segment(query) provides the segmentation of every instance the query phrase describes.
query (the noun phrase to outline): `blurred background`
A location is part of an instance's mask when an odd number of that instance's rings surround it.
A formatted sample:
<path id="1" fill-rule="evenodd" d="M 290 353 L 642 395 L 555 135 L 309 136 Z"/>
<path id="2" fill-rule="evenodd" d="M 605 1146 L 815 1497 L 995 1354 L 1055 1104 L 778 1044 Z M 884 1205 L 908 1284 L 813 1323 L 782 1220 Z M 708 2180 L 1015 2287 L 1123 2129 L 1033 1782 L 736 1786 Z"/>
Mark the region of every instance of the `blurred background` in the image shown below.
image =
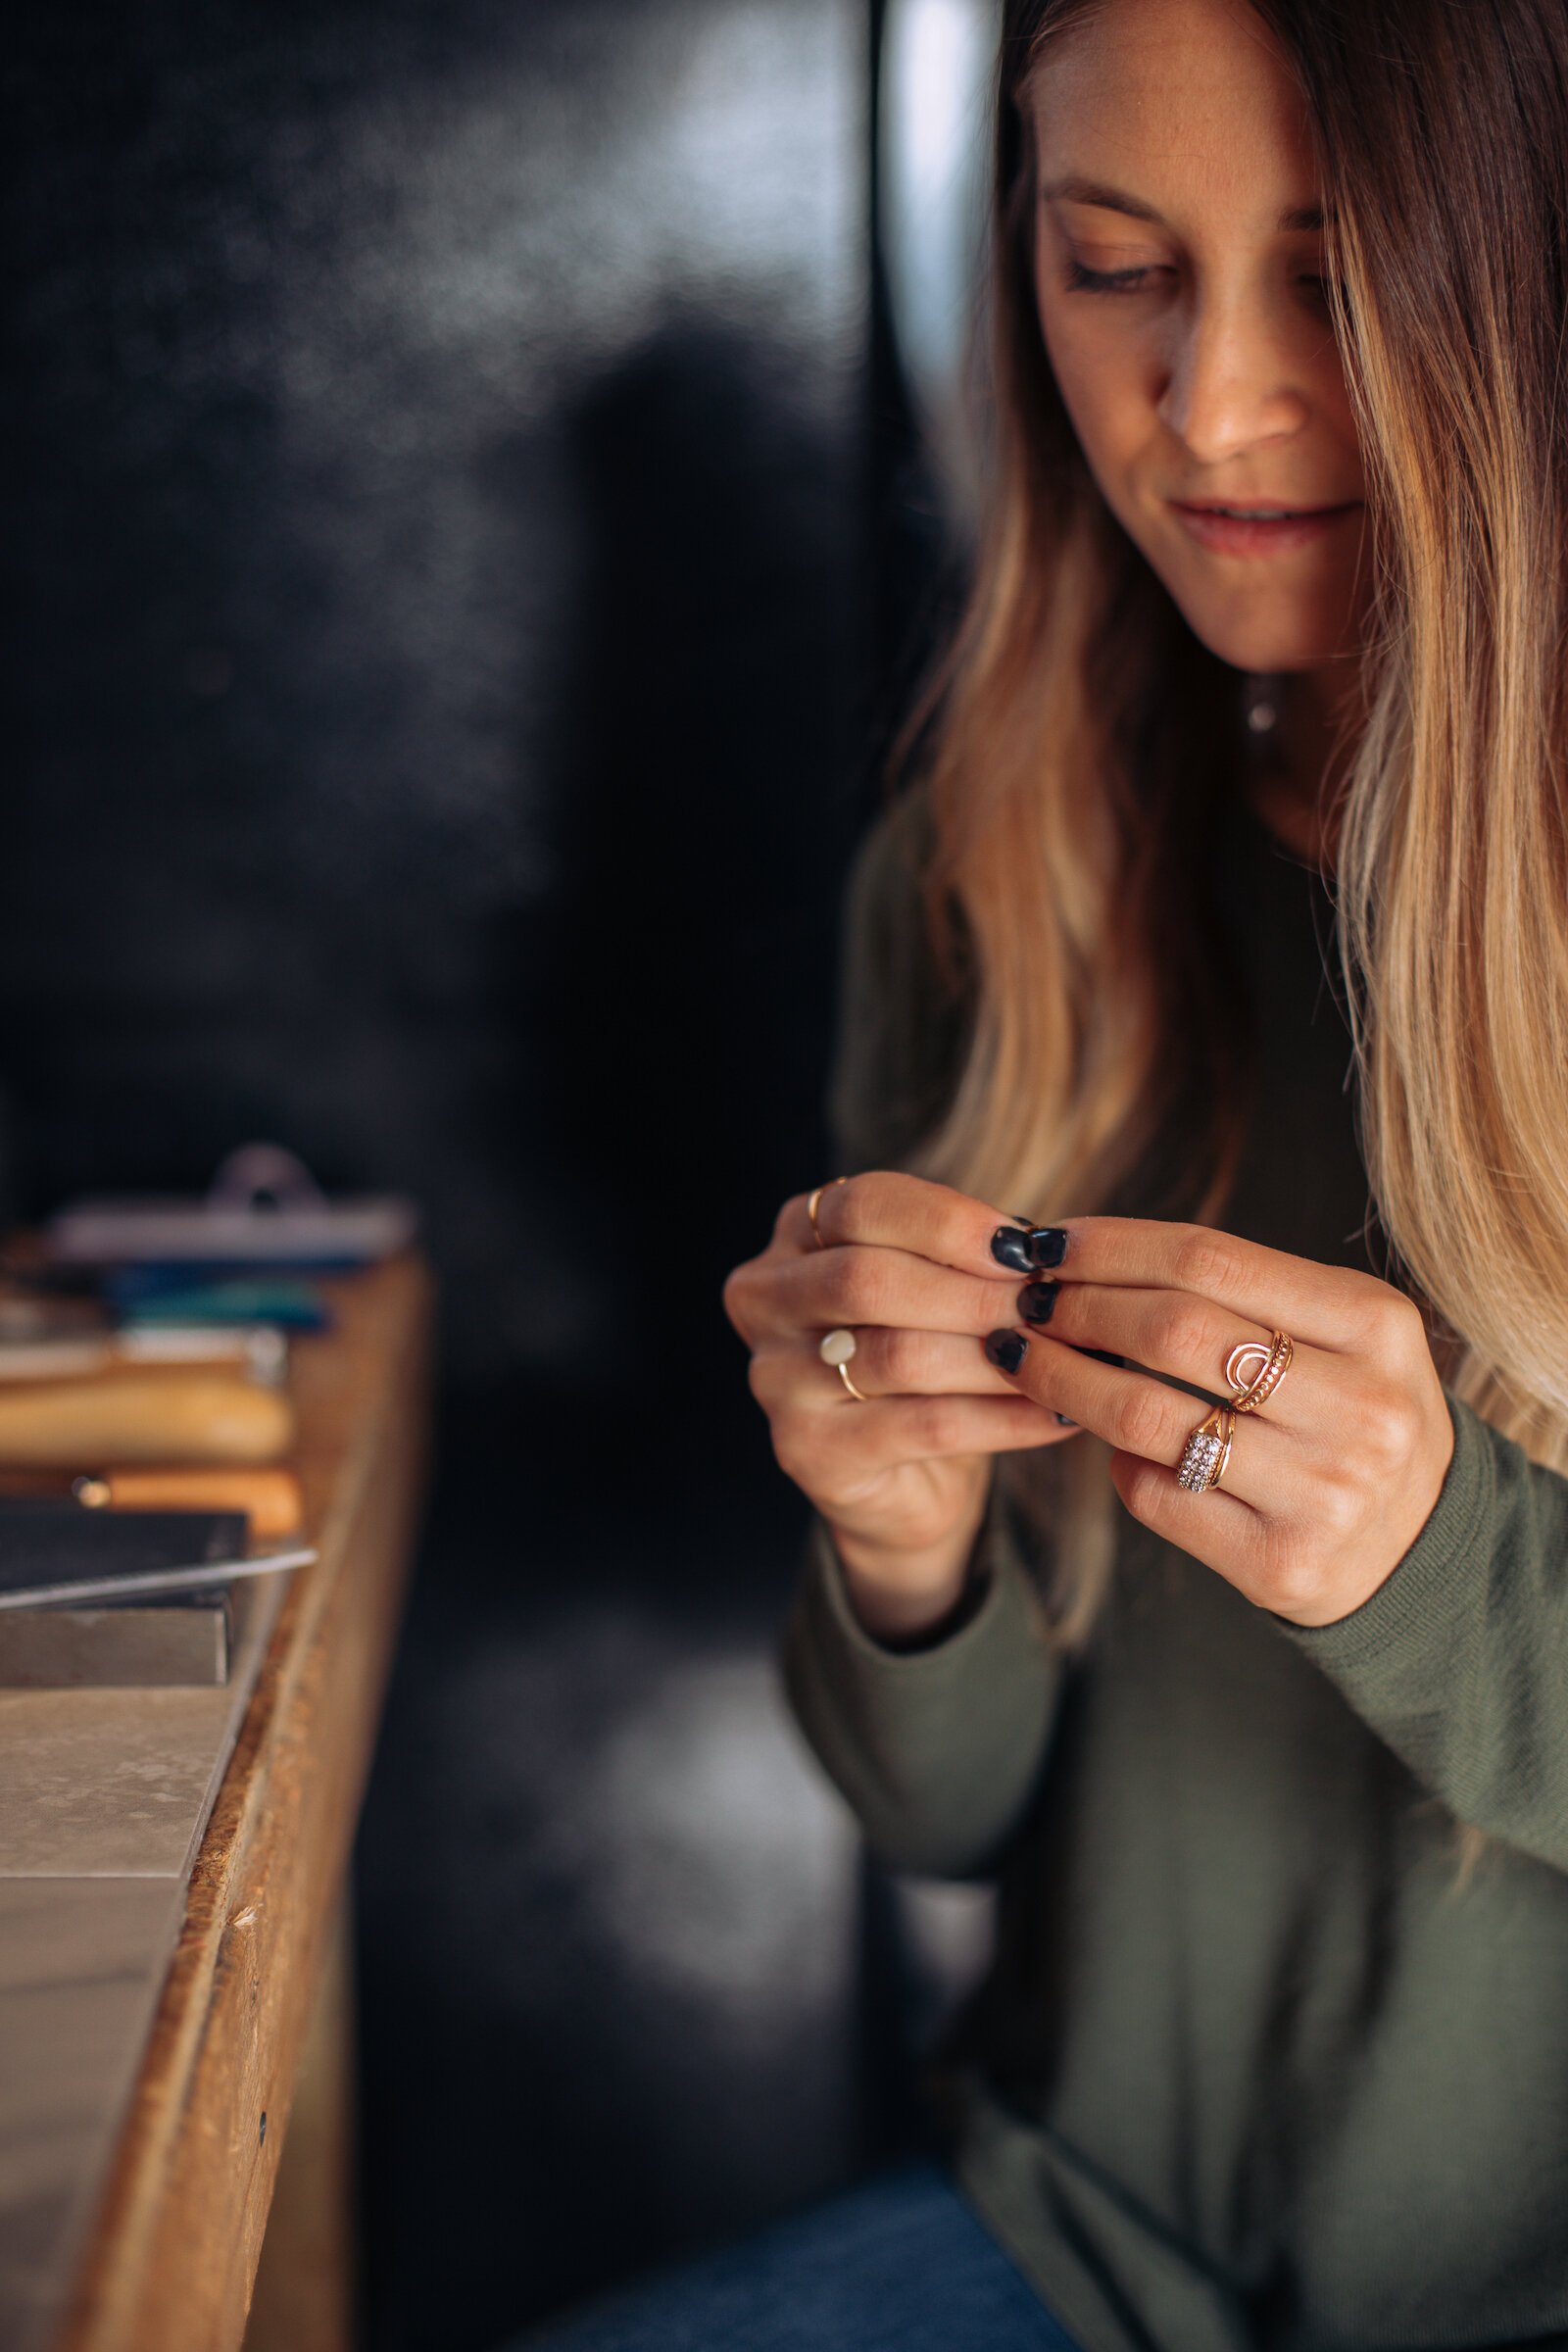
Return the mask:
<path id="1" fill-rule="evenodd" d="M 201 1188 L 232 1146 L 262 1135 L 294 1149 L 328 1189 L 409 1191 L 421 1201 L 444 1302 L 437 1480 L 357 1856 L 367 2346 L 378 2352 L 473 2352 L 578 2298 L 846 2183 L 918 2135 L 909 2059 L 985 1946 L 984 1898 L 883 1881 L 785 1715 L 772 1661 L 806 1512 L 775 1464 L 719 1295 L 728 1268 L 762 1247 L 781 1199 L 831 1174 L 822 1119 L 843 881 L 901 705 L 961 584 L 972 482 L 957 413 L 996 11 L 982 0 L 60 0 L 8 36 L 5 648 L 12 774 L 0 882 L 0 1207 L 31 1219 L 79 1189 Z"/>

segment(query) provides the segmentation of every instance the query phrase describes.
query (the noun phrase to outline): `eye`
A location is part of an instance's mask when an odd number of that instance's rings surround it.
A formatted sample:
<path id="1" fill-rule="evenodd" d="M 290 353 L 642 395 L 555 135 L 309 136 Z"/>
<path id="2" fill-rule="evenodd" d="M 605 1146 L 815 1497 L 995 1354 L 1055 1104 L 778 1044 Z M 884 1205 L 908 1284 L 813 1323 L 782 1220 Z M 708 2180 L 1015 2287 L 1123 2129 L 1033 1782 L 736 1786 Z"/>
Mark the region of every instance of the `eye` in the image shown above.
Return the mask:
<path id="1" fill-rule="evenodd" d="M 1150 265 L 1111 272 L 1102 272 L 1091 270 L 1074 259 L 1068 259 L 1064 283 L 1067 289 L 1102 293 L 1134 293 L 1147 290 L 1146 281 L 1157 274 L 1157 270 Z"/>

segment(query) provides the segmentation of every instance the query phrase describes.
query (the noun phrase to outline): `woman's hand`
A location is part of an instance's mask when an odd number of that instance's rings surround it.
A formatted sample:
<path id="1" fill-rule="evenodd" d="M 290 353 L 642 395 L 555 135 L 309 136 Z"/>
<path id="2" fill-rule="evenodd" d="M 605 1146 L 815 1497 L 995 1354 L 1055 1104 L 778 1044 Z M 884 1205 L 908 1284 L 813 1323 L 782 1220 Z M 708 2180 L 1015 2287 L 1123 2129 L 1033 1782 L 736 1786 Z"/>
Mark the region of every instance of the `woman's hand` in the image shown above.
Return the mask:
<path id="1" fill-rule="evenodd" d="M 1008 1312 L 1021 1275 L 1046 1263 L 1030 1246 L 1030 1227 L 951 1188 L 896 1171 L 870 1171 L 823 1189 L 818 1205 L 819 1247 L 804 1193 L 785 1200 L 766 1250 L 733 1269 L 724 1284 L 724 1309 L 751 1351 L 750 1386 L 768 1418 L 777 1461 L 829 1523 L 859 1617 L 874 1633 L 910 1633 L 941 1619 L 958 1596 L 997 1452 L 1056 1442 L 1068 1434 L 1052 1409 L 1017 1395 L 976 1343 Z M 823 1334 L 843 1325 L 857 1337 L 850 1376 L 869 1401 L 858 1402 L 817 1351 Z"/>
<path id="2" fill-rule="evenodd" d="M 1001 1338 L 1028 1343 L 1010 1381 L 1019 1393 L 1085 1425 L 1117 1447 L 1110 1470 L 1120 1497 L 1134 1516 L 1224 1577 L 1255 1603 L 1303 1626 L 1323 1626 L 1352 1611 L 1388 1578 L 1422 1530 L 1440 1493 L 1453 1447 L 1452 1426 L 1418 1308 L 1399 1291 L 1365 1274 L 1324 1266 L 1202 1227 L 1091 1216 L 1065 1225 L 1059 1278 L 1024 1286 L 1014 1304 L 1020 1323 Z M 1267 1346 L 1275 1328 L 1292 1336 L 1295 1359 L 1276 1392 L 1256 1412 L 1238 1417 L 1223 1486 L 1195 1495 L 1177 1484 L 1176 1466 L 1204 1407 L 1152 1373 L 1190 1382 L 1224 1400 L 1226 1359 L 1241 1341 Z M 1088 1348 L 1123 1357 L 1121 1370 L 1083 1354 Z"/>

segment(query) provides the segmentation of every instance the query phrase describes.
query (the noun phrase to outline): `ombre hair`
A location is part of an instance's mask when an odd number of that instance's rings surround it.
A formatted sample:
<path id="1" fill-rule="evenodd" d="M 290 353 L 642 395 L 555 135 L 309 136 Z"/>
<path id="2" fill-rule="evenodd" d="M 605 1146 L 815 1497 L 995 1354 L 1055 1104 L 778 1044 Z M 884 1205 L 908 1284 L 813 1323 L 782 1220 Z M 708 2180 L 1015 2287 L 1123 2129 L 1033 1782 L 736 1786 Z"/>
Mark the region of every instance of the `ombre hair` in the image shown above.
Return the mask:
<path id="1" fill-rule="evenodd" d="M 1335 819 L 1337 930 L 1354 1034 L 1362 1151 L 1395 1279 L 1424 1303 L 1446 1384 L 1543 1463 L 1568 1469 L 1568 712 L 1563 706 L 1568 522 L 1568 13 L 1554 0 L 1251 0 L 1301 87 L 1327 203 L 1330 299 L 1362 449 L 1374 585 Z M 996 99 L 984 419 L 987 488 L 966 605 L 895 747 L 894 775 L 920 768 L 933 820 L 922 886 L 936 954 L 973 996 L 967 1046 L 948 1110 L 905 1164 L 980 1197 L 1052 1218 L 1137 1202 L 1144 1212 L 1220 1220 L 1243 1120 L 1242 1073 L 1217 1058 L 1211 956 L 1184 883 L 1199 798 L 1235 791 L 1244 753 L 1238 676 L 1200 643 L 1096 489 L 1052 374 L 1038 320 L 1032 252 L 1036 174 L 1026 85 L 1055 37 L 1105 0 L 1005 0 Z M 1104 1449 L 1079 1438 L 1070 1446 L 999 1456 L 997 1471 L 1048 1539 L 1056 1640 L 1069 1649 L 1087 1638 L 1108 1576 L 1110 1500 Z"/>

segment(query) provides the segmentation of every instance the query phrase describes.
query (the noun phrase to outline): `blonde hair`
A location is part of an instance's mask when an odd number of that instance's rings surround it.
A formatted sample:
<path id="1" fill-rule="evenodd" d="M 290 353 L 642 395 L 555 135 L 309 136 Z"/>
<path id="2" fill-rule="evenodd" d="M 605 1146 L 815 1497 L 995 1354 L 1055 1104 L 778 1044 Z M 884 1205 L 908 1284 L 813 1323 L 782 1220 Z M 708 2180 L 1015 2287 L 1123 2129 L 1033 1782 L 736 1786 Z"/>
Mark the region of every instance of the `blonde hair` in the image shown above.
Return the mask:
<path id="1" fill-rule="evenodd" d="M 1543 1463 L 1568 1469 L 1568 721 L 1563 688 L 1568 505 L 1562 376 L 1568 298 L 1568 22 L 1556 0 L 1505 0 L 1458 11 L 1438 0 L 1252 0 L 1301 83 L 1329 207 L 1331 298 L 1363 450 L 1376 582 L 1338 829 L 1337 917 L 1358 1065 L 1362 1152 L 1396 1275 L 1427 1304 L 1448 1387 Z M 1223 1205 L 1240 1129 L 1237 1071 L 1213 1061 L 1226 1026 L 1202 1020 L 1211 961 L 1179 888 L 1195 796 L 1237 789 L 1237 677 L 1200 646 L 1143 559 L 1110 521 L 1064 412 L 1041 339 L 1032 275 L 1033 138 L 1023 91 L 1047 45 L 1094 0 L 1007 0 L 996 106 L 986 413 L 988 492 L 965 608 L 895 748 L 893 775 L 922 769 L 933 822 L 923 888 L 936 956 L 973 999 L 968 1047 L 948 1110 L 906 1163 L 973 1194 L 1049 1217 L 1116 1207 L 1161 1133 L 1184 1133 L 1188 1150 L 1163 1212 L 1212 1219 Z M 999 1457 L 998 1474 L 1054 1545 L 1053 1619 L 1064 1648 L 1086 1641 L 1109 1578 L 1111 1513 L 1104 1448 L 1073 1446 Z M 1194 1102 L 1213 1106 L 1199 1128 L 1181 1116 Z"/>

